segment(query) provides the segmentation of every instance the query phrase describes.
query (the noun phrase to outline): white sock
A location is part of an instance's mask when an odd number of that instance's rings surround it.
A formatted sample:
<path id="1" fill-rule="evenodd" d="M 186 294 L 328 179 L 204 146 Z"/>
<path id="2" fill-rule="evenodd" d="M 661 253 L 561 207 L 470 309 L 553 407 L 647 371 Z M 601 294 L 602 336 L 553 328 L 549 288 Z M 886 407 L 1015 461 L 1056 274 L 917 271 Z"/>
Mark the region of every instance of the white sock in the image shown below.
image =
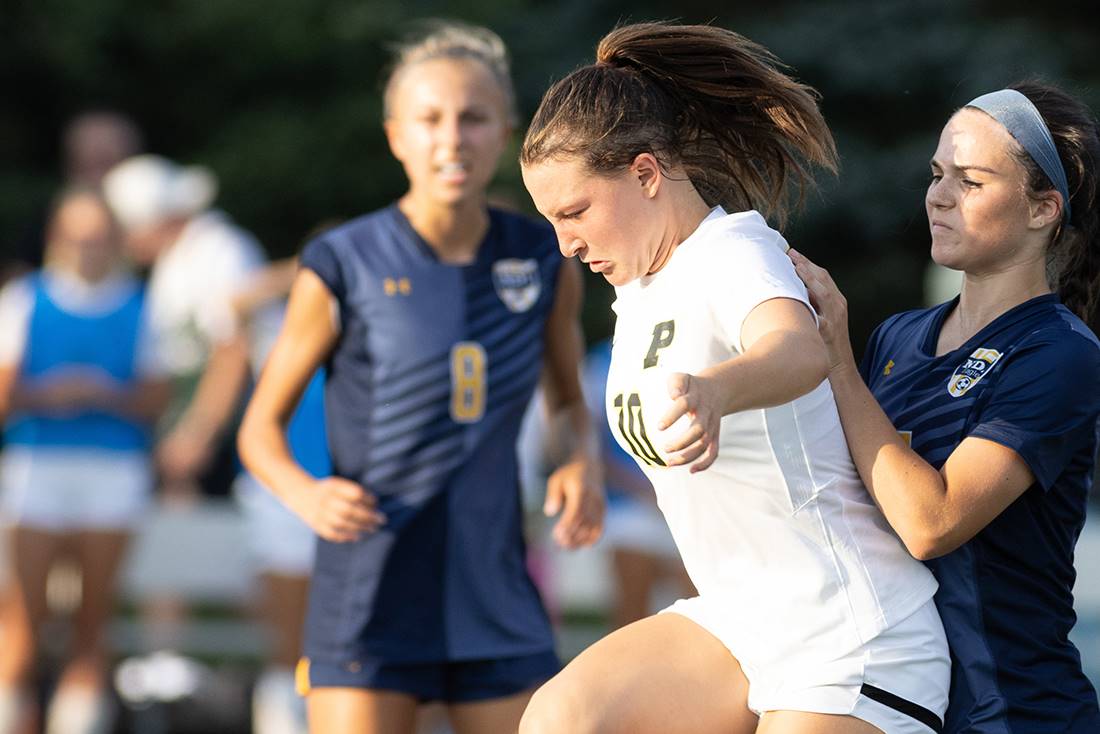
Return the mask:
<path id="1" fill-rule="evenodd" d="M 113 701 L 102 691 L 82 686 L 66 686 L 57 691 L 50 702 L 46 720 L 45 734 L 111 734 L 115 717 Z"/>
<path id="2" fill-rule="evenodd" d="M 27 698 L 26 694 L 21 688 L 0 688 L 0 733 L 6 734 L 16 730 L 17 725 L 20 724 L 26 709 L 25 702 Z"/>
<path id="3" fill-rule="evenodd" d="M 305 705 L 305 700 L 296 693 L 294 674 L 290 669 L 273 667 L 264 670 L 257 680 L 253 691 L 252 702 L 253 734 L 303 734 L 307 731 Z"/>

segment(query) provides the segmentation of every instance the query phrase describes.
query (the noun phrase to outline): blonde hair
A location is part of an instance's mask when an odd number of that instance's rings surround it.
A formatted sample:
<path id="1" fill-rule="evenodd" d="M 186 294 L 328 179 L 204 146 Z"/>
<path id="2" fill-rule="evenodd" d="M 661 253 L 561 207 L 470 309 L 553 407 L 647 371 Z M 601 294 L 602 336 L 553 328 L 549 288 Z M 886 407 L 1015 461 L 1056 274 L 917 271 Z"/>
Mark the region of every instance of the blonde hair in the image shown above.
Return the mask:
<path id="1" fill-rule="evenodd" d="M 504 95 L 506 111 L 510 123 L 515 124 L 517 120 L 514 89 L 511 77 L 509 56 L 503 40 L 492 31 L 486 28 L 454 21 L 430 20 L 423 24 L 424 29 L 409 36 L 403 41 L 393 46 L 393 61 L 385 81 L 383 94 L 384 116 L 387 120 L 393 115 L 393 96 L 401 78 L 408 69 L 423 62 L 440 59 L 463 60 L 473 60 L 482 63 L 491 73 Z"/>

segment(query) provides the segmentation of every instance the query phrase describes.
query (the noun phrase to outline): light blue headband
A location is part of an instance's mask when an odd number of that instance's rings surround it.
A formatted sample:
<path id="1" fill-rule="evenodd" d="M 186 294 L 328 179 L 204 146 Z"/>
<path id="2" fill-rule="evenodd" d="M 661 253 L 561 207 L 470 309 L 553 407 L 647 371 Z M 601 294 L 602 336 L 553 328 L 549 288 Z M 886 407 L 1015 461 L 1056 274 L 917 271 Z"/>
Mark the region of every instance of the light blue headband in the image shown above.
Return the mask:
<path id="1" fill-rule="evenodd" d="M 1068 223 L 1070 216 L 1070 200 L 1067 181 L 1064 168 L 1047 125 L 1034 105 L 1024 94 L 1012 89 L 1004 89 L 980 96 L 965 105 L 984 111 L 1005 127 L 1043 171 L 1063 198 L 1064 206 L 1064 220 Z"/>

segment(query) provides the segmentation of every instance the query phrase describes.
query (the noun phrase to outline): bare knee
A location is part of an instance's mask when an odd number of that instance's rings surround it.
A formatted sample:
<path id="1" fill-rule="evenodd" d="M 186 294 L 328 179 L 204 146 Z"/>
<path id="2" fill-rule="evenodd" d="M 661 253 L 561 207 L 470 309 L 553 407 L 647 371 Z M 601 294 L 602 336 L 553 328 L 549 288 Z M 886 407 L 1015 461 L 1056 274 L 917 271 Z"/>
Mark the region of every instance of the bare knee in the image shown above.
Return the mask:
<path id="1" fill-rule="evenodd" d="M 518 734 L 611 734 L 614 730 L 592 690 L 581 690 L 571 679 L 558 676 L 539 688 L 531 699 L 523 715 Z"/>

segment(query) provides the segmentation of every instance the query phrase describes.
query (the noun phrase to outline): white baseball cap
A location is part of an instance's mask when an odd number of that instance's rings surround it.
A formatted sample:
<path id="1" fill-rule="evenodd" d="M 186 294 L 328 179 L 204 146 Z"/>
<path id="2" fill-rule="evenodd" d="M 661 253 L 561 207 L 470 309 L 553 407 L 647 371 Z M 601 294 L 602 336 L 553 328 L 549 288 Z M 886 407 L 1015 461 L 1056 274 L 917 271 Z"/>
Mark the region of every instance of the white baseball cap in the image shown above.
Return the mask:
<path id="1" fill-rule="evenodd" d="M 217 192 L 217 181 L 213 172 L 203 166 L 183 166 L 158 155 L 145 154 L 128 158 L 107 172 L 102 184 L 105 198 L 123 228 L 129 230 L 145 227 L 171 217 L 189 217 L 207 208 L 213 201 Z"/>

